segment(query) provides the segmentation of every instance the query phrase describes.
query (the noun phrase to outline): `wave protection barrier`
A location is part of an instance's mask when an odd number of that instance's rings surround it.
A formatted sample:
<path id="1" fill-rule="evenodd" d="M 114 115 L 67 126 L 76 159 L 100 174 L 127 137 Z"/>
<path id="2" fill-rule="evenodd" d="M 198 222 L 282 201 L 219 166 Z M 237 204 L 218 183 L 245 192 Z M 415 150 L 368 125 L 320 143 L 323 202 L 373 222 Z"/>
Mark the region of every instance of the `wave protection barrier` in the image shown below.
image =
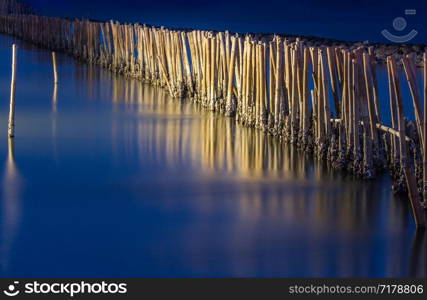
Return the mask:
<path id="1" fill-rule="evenodd" d="M 34 14 L 34 12 L 33 8 L 28 5 L 27 5 L 16 0 L 0 0 L 0 14 Z"/>
<path id="2" fill-rule="evenodd" d="M 54 51 L 62 51 L 82 61 L 107 68 L 113 72 L 137 78 L 145 82 L 166 88 L 173 98 L 188 98 L 204 107 L 235 118 L 237 122 L 250 127 L 256 127 L 297 145 L 301 149 L 329 162 L 334 168 L 346 170 L 358 176 L 369 179 L 385 169 L 391 172 L 394 192 L 407 192 L 417 227 L 425 227 L 425 213 L 423 208 L 427 193 L 427 130 L 425 122 L 427 94 L 426 86 L 427 70 L 423 67 L 424 95 L 422 99 L 415 54 L 403 55 L 399 62 L 393 55 L 386 58 L 388 79 L 390 126 L 382 122 L 374 48 L 365 46 L 353 49 L 332 46 L 314 47 L 298 39 L 284 39 L 278 35 L 272 38 L 197 30 L 173 30 L 137 24 L 121 24 L 117 22 L 98 22 L 86 20 L 75 20 L 29 15 L 0 16 L 0 32 Z M 410 90 L 416 121 L 409 121 L 405 116 L 398 62 L 402 64 L 405 77 Z M 422 61 L 426 67 L 427 57 L 425 53 Z"/>

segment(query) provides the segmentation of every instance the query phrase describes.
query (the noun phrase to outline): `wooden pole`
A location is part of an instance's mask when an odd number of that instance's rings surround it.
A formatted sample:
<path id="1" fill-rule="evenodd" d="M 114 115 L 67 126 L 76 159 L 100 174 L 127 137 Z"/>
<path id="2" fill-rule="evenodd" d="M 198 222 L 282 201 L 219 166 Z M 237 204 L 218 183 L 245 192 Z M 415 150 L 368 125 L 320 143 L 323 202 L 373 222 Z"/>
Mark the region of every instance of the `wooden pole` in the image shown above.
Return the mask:
<path id="1" fill-rule="evenodd" d="M 376 128 L 376 124 L 378 123 L 376 111 L 375 106 L 374 94 L 372 91 L 373 82 L 372 79 L 371 67 L 370 56 L 365 53 L 363 55 L 363 63 L 364 71 L 365 87 L 369 116 L 370 121 L 371 135 L 373 142 L 374 150 L 376 148 L 378 141 L 378 136 Z"/>
<path id="2" fill-rule="evenodd" d="M 324 105 L 323 103 L 324 99 L 323 97 L 322 70 L 322 57 L 319 49 L 315 49 L 315 52 L 317 52 L 317 90 L 316 88 L 317 93 L 316 97 L 317 111 L 316 116 L 317 114 L 317 128 L 316 135 L 317 133 L 316 141 L 317 139 L 318 152 L 321 153 L 323 146 L 324 148 L 326 134 L 325 133 L 325 122 L 323 122 L 325 115 L 323 112 Z"/>
<path id="3" fill-rule="evenodd" d="M 320 53 L 321 64 L 322 82 L 321 80 L 322 88 L 322 94 L 323 92 L 322 99 L 323 97 L 324 114 L 326 141 L 328 141 L 331 135 L 330 113 L 330 108 L 329 87 L 329 82 L 327 74 L 327 59 L 325 51 L 322 49 Z"/>
<path id="4" fill-rule="evenodd" d="M 276 71 L 277 67 L 275 66 L 276 62 L 277 46 L 277 37 L 275 36 L 269 44 L 268 48 L 269 52 L 268 59 L 269 57 L 269 64 L 268 68 L 269 74 L 268 79 L 269 77 L 268 96 L 269 95 L 267 112 L 269 113 L 269 125 L 267 126 L 274 128 L 275 114 L 276 109 L 275 108 L 275 93 Z"/>
<path id="5" fill-rule="evenodd" d="M 283 50 L 282 43 L 280 37 L 277 37 L 277 48 L 276 61 L 275 80 L 276 78 L 275 85 L 275 94 L 274 92 L 275 100 L 275 109 L 274 113 L 275 117 L 275 127 L 279 130 L 282 125 L 284 108 L 283 107 L 284 103 L 283 94 L 283 77 L 284 73 L 283 66 Z"/>
<path id="6" fill-rule="evenodd" d="M 14 137 L 15 123 L 15 98 L 16 78 L 17 56 L 17 46 L 13 43 L 12 50 L 12 75 L 11 79 L 10 98 L 10 110 L 9 115 L 8 130 L 8 134 L 10 138 Z"/>
<path id="7" fill-rule="evenodd" d="M 378 84 L 376 72 L 375 59 L 376 59 L 373 47 L 372 46 L 368 48 L 368 49 L 370 57 L 371 66 L 371 73 L 373 85 L 372 87 L 374 91 L 373 97 L 374 101 L 377 118 L 379 121 L 381 118 L 380 109 L 379 105 Z"/>
<path id="8" fill-rule="evenodd" d="M 421 148 L 423 148 L 423 144 L 424 142 L 423 137 L 424 117 L 421 111 L 421 99 L 418 82 L 416 76 L 415 70 L 415 66 L 413 65 L 412 60 L 408 57 L 403 57 L 402 60 L 408 84 L 410 88 L 411 94 L 413 99 L 413 103 L 415 114 L 418 132 L 421 145 Z"/>
<path id="9" fill-rule="evenodd" d="M 54 52 L 52 52 L 53 69 L 54 75 L 54 84 L 58 84 L 58 77 L 57 68 L 56 57 L 56 53 Z"/>
<path id="10" fill-rule="evenodd" d="M 344 52 L 346 64 L 345 72 L 346 76 L 345 80 L 346 80 L 345 86 L 346 90 L 346 107 L 347 119 L 346 128 L 347 136 L 346 134 L 347 140 L 347 152 L 352 154 L 354 144 L 354 140 L 353 135 L 354 137 L 353 122 L 354 122 L 353 115 L 353 96 L 352 89 L 353 91 L 352 78 L 352 65 L 351 54 L 349 50 Z"/>
<path id="11" fill-rule="evenodd" d="M 335 53 L 331 47 L 327 47 L 326 49 L 327 53 L 328 64 L 331 82 L 332 91 L 333 95 L 336 116 L 339 118 L 340 116 L 340 112 L 339 91 L 337 79 L 338 76 L 336 76 L 337 72 L 336 64 Z"/>
<path id="12" fill-rule="evenodd" d="M 305 147 L 306 145 L 307 147 L 309 120 L 309 93 L 308 79 L 309 59 L 309 49 L 304 47 L 303 51 L 303 55 L 302 78 L 302 109 L 301 113 L 302 123 L 302 133 L 301 137 Z"/>
<path id="13" fill-rule="evenodd" d="M 232 97 L 232 93 L 234 82 L 235 61 L 236 61 L 235 57 L 236 51 L 236 39 L 235 37 L 231 37 L 231 43 L 232 41 L 231 50 L 231 55 L 228 62 L 229 65 L 228 69 L 228 73 L 227 100 L 227 114 L 230 116 L 234 115 L 234 114 L 236 110 L 236 106 L 234 102 Z"/>
<path id="14" fill-rule="evenodd" d="M 397 103 L 398 120 L 398 124 L 400 136 L 399 140 L 400 154 L 400 164 L 405 176 L 409 194 L 409 198 L 411 203 L 416 225 L 419 229 L 425 227 L 425 217 L 423 209 L 422 210 L 419 194 L 417 188 L 416 178 L 407 160 L 407 150 L 406 141 L 401 137 L 405 136 L 405 123 L 403 107 L 403 103 L 402 96 L 398 79 L 397 70 L 396 64 L 393 57 L 388 57 L 390 66 L 393 88 L 395 92 Z"/>
<path id="15" fill-rule="evenodd" d="M 395 130 L 397 130 L 397 122 L 396 101 L 396 97 L 393 85 L 393 79 L 391 75 L 392 72 L 391 69 L 389 61 L 387 65 L 388 71 L 389 90 L 390 98 L 390 103 L 391 123 L 391 127 Z M 399 158 L 399 153 L 400 151 L 398 145 L 398 140 L 395 135 L 391 139 L 391 149 L 392 153 L 390 153 L 391 162 L 390 163 L 392 168 L 395 168 Z"/>

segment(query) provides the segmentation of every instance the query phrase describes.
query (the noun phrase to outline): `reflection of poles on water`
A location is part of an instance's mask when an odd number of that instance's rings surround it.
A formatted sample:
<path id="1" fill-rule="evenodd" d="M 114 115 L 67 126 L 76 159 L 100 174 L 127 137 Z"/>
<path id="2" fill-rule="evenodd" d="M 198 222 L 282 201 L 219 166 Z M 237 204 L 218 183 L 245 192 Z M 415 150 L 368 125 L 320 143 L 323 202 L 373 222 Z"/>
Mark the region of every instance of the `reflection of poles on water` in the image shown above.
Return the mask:
<path id="1" fill-rule="evenodd" d="M 52 97 L 52 112 L 55 113 L 57 112 L 57 100 L 58 86 L 56 83 L 54 86 Z"/>
<path id="2" fill-rule="evenodd" d="M 6 167 L 7 172 L 6 173 L 12 177 L 15 177 L 17 173 L 16 165 L 15 162 L 14 143 L 14 139 L 9 138 L 8 141 L 8 155 Z"/>
<path id="3" fill-rule="evenodd" d="M 6 163 L 6 167 L 3 176 L 2 188 L 3 194 L 2 196 L 3 200 L 2 206 L 3 206 L 2 226 L 1 235 L 1 266 L 2 270 L 7 270 L 9 262 L 11 249 L 14 237 L 17 231 L 20 218 L 21 205 L 20 200 L 22 184 L 19 172 L 16 166 L 14 154 L 14 139 L 10 138 L 8 140 L 8 155 Z"/>
<path id="4" fill-rule="evenodd" d="M 57 138 L 56 140 L 57 134 L 58 113 L 57 107 L 58 91 L 58 84 L 54 84 L 53 92 L 52 97 L 52 102 L 51 107 L 52 107 L 51 111 L 52 131 L 52 135 L 53 153 L 56 160 L 57 157 Z"/>
<path id="5" fill-rule="evenodd" d="M 414 234 L 411 251 L 411 257 L 408 276 L 413 277 L 426 278 L 427 274 L 427 260 L 426 256 L 427 250 L 425 235 L 426 234 L 425 230 L 417 230 Z"/>
<path id="6" fill-rule="evenodd" d="M 403 201 L 392 198 L 388 190 L 383 188 L 385 183 L 375 181 L 362 183 L 353 177 L 335 171 L 325 162 L 305 157 L 295 148 L 281 142 L 260 131 L 243 127 L 228 119 L 203 111 L 195 104 L 171 100 L 163 90 L 147 86 L 134 80 L 127 80 L 95 68 L 85 68 L 79 80 L 88 80 L 92 86 L 84 96 L 92 100 L 106 99 L 111 92 L 116 111 L 126 111 L 129 115 L 142 117 L 121 119 L 117 122 L 113 121 L 112 134 L 114 158 L 121 163 L 134 162 L 136 155 L 142 161 L 159 162 L 167 165 L 172 169 L 186 168 L 199 170 L 206 176 L 224 174 L 224 178 L 235 178 L 242 179 L 237 187 L 230 187 L 237 209 L 236 218 L 253 225 L 255 231 L 258 221 L 268 220 L 280 224 L 285 220 L 291 224 L 301 224 L 301 228 L 309 228 L 317 234 L 329 234 L 333 229 L 343 234 L 337 242 L 342 247 L 334 250 L 334 255 L 326 257 L 319 251 L 318 256 L 307 257 L 307 268 L 311 269 L 313 274 L 322 274 L 333 269 L 337 276 L 349 276 L 353 274 L 369 274 L 377 256 L 365 257 L 366 252 L 353 248 L 354 244 L 346 240 L 360 239 L 359 233 L 383 226 L 385 231 L 393 227 L 397 236 L 402 236 L 400 230 L 407 227 L 409 212 Z M 384 246 L 386 256 L 391 262 L 382 271 L 386 274 L 404 274 L 409 263 L 409 249 L 407 243 L 399 246 L 391 243 Z M 196 209 L 213 211 L 221 191 L 213 188 Z M 419 251 L 418 261 L 423 262 L 426 254 Z M 419 275 L 422 263 L 413 267 Z M 310 247 L 317 248 L 316 242 L 310 242 Z M 375 249 L 370 249 L 371 253 L 375 253 Z M 360 261 L 369 262 L 362 265 Z"/>
<path id="7" fill-rule="evenodd" d="M 370 201 L 371 197 L 379 197 L 375 183 L 366 182 L 362 185 L 356 180 L 340 176 L 323 162 L 313 161 L 299 154 L 297 149 L 283 143 L 263 132 L 241 126 L 224 117 L 219 117 L 207 111 L 201 116 L 197 106 L 176 101 L 170 101 L 169 97 L 163 90 L 133 83 L 133 81 L 112 80 L 116 103 L 123 103 L 126 110 L 143 113 L 145 117 L 114 124 L 113 140 L 119 139 L 121 143 L 116 143 L 114 150 L 121 161 L 139 154 L 142 160 L 165 162 L 172 168 L 188 167 L 201 170 L 208 176 L 220 173 L 246 180 L 270 180 L 269 197 L 276 192 L 281 204 L 277 203 L 268 212 L 292 219 L 297 218 L 312 219 L 318 228 L 334 219 L 342 230 L 352 230 L 363 224 L 370 227 L 376 218 L 372 215 L 378 202 Z M 255 213 L 262 201 L 242 201 L 246 206 L 242 211 Z M 251 195 L 240 195 L 245 199 L 251 199 L 263 191 L 250 188 Z M 345 202 L 338 199 L 342 194 L 346 197 Z M 263 204 L 267 210 L 272 201 Z M 287 186 L 289 181 L 293 186 Z"/>
<path id="8" fill-rule="evenodd" d="M 0 16 L 0 31 L 50 49 L 61 50 L 88 64 L 98 64 L 118 74 L 124 74 L 167 89 L 172 97 L 181 99 L 187 96 L 205 108 L 236 117 L 235 121 L 251 127 L 257 127 L 279 136 L 327 162 L 334 168 L 343 169 L 366 178 L 372 178 L 386 167 L 392 172 L 394 190 L 407 191 L 417 227 L 425 227 L 425 218 L 417 183 L 423 181 L 427 192 L 427 172 L 419 172 L 423 165 L 427 168 L 427 147 L 423 145 L 427 137 L 427 122 L 423 119 L 419 82 L 416 70 L 418 53 L 403 54 L 397 62 L 394 54 L 386 57 L 389 78 L 390 104 L 389 110 L 396 122 L 390 127 L 381 119 L 375 54 L 378 49 L 373 46 L 314 46 L 299 38 L 277 36 L 265 37 L 250 35 L 232 35 L 228 32 L 194 31 L 183 31 L 114 22 L 97 22 L 35 16 Z M 415 112 L 415 122 L 408 121 L 404 111 L 404 96 L 401 89 L 398 62 L 403 65 Z M 422 64 L 427 67 L 427 54 Z M 47 34 L 40 34 L 41 25 Z M 424 113 L 427 117 L 427 109 L 425 104 Z"/>
<path id="9" fill-rule="evenodd" d="M 100 69 L 88 67 L 83 69 L 77 81 L 87 79 L 91 83 L 99 81 L 103 84 L 92 84 L 89 99 L 104 99 L 112 91 L 114 104 L 122 107 L 128 112 L 145 115 L 137 119 L 132 118 L 113 123 L 114 156 L 122 161 L 139 155 L 142 160 L 165 162 L 172 168 L 186 167 L 200 169 L 207 175 L 222 173 L 243 179 L 253 180 L 275 180 L 286 185 L 287 181 L 292 182 L 293 187 L 288 186 L 285 193 L 281 188 L 277 189 L 277 196 L 287 208 L 282 211 L 273 209 L 278 215 L 286 214 L 286 218 L 310 220 L 319 228 L 333 220 L 341 230 L 351 231 L 362 226 L 375 226 L 377 209 L 383 203 L 371 200 L 387 198 L 377 182 L 366 182 L 362 184 L 351 176 L 345 176 L 340 172 L 335 171 L 322 161 L 305 157 L 294 147 L 285 144 L 263 132 L 241 126 L 229 119 L 209 112 L 204 112 L 195 104 L 171 100 L 164 90 L 154 87 L 149 87 L 134 80 L 126 80 Z M 390 227 L 401 227 L 410 221 L 399 216 L 390 220 Z M 387 204 L 390 215 L 402 211 L 403 207 L 396 207 L 396 200 Z M 249 201 L 244 211 L 248 212 L 253 201 Z M 270 192 L 275 190 L 273 181 Z M 344 195 L 346 199 L 338 199 Z M 251 195 L 244 195 L 245 199 Z M 256 211 L 256 204 L 252 209 Z"/>

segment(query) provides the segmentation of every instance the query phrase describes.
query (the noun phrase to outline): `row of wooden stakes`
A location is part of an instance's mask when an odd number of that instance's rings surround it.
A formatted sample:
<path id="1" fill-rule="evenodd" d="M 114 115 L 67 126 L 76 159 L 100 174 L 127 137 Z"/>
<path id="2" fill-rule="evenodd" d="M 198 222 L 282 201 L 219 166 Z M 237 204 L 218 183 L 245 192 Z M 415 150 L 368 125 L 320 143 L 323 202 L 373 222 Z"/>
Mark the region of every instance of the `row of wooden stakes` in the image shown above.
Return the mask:
<path id="1" fill-rule="evenodd" d="M 327 159 L 335 168 L 344 169 L 364 178 L 373 178 L 377 172 L 387 169 L 392 173 L 394 191 L 408 193 L 417 226 L 425 227 L 425 214 L 423 206 L 427 197 L 427 129 L 424 121 L 427 117 L 426 67 L 424 67 L 424 100 L 418 83 L 415 55 L 409 54 L 404 56 L 401 62 L 411 92 L 416 121 L 409 121 L 405 116 L 398 64 L 393 56 L 387 57 L 388 82 L 391 123 L 388 127 L 382 122 L 378 87 L 376 58 L 373 48 L 362 46 L 354 50 L 338 47 L 313 47 L 298 39 L 284 39 L 278 35 L 272 39 L 224 32 L 171 30 L 138 24 L 120 24 L 116 22 L 97 22 L 86 20 L 72 20 L 39 16 L 10 15 L 0 17 L 0 32 L 11 35 L 53 51 L 63 51 L 85 62 L 100 65 L 114 72 L 134 77 L 146 82 L 166 88 L 173 97 L 190 99 L 206 108 L 234 117 L 242 124 L 259 128 L 290 142 L 322 159 Z M 424 66 L 427 60 L 424 54 Z"/>

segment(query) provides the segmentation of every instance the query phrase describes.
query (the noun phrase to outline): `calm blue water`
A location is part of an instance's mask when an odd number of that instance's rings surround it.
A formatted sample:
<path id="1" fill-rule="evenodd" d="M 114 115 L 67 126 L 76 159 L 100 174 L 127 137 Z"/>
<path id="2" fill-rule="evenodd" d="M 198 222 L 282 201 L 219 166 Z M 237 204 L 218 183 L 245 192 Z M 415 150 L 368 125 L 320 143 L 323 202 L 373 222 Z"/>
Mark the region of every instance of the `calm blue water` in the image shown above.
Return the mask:
<path id="1" fill-rule="evenodd" d="M 235 125 L 231 120 L 201 111 L 192 104 L 172 99 L 162 90 L 116 76 L 98 68 L 81 65 L 66 56 L 58 55 L 60 83 L 55 91 L 53 84 L 50 53 L 20 46 L 17 83 L 16 136 L 13 144 L 8 143 L 7 132 L 8 99 L 10 76 L 10 37 L 0 37 L 0 275 L 4 277 L 58 276 L 71 277 L 224 276 L 287 277 L 340 277 L 427 276 L 427 248 L 425 236 L 415 233 L 413 220 L 407 200 L 392 197 L 388 176 L 383 176 L 373 181 L 363 182 L 331 170 L 260 132 Z"/>

